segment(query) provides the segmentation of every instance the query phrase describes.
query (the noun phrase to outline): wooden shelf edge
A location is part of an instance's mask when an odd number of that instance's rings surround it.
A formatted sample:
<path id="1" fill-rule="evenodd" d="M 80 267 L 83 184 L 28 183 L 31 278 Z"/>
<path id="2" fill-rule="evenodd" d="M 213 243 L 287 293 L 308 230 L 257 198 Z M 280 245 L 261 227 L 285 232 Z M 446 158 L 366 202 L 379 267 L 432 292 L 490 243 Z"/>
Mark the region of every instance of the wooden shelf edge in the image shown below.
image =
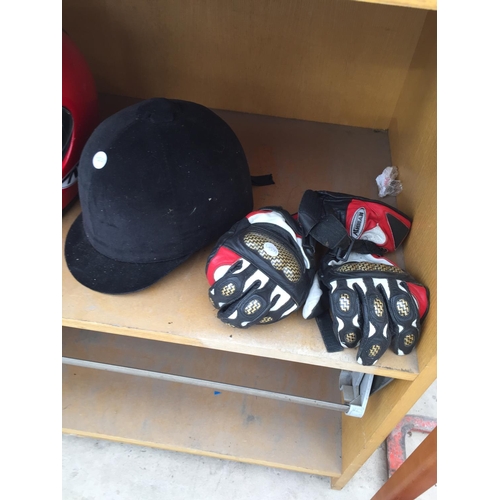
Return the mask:
<path id="1" fill-rule="evenodd" d="M 365 366 L 336 359 L 335 354 L 320 358 L 303 354 L 299 357 L 295 354 L 284 351 L 270 350 L 265 348 L 253 347 L 235 344 L 228 350 L 227 343 L 214 340 L 203 341 L 189 337 L 184 337 L 163 332 L 155 332 L 125 327 L 75 320 L 63 319 L 62 326 L 119 335 L 184 345 L 207 348 L 242 354 L 289 361 L 342 370 L 353 371 L 404 380 L 413 381 L 418 377 L 419 373 L 411 370 L 396 370 L 379 366 Z"/>
<path id="2" fill-rule="evenodd" d="M 80 437 L 84 437 L 98 439 L 102 439 L 115 442 L 143 446 L 153 448 L 190 454 L 234 461 L 238 462 L 275 468 L 329 477 L 335 480 L 341 476 L 341 472 L 337 472 L 322 470 L 311 469 L 300 467 L 296 467 L 268 461 L 249 458 L 248 459 L 206 451 L 201 451 L 197 449 L 192 449 L 170 445 L 164 445 L 152 442 L 136 440 L 118 436 L 113 436 L 67 428 L 62 427 L 63 434 L 74 435 Z"/>

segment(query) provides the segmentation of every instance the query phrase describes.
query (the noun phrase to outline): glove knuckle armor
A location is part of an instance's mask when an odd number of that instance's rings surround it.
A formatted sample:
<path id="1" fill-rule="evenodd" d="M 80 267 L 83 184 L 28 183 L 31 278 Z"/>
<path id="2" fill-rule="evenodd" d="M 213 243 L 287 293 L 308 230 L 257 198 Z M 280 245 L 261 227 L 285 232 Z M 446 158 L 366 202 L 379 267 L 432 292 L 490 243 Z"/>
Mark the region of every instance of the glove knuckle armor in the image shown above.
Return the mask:
<path id="1" fill-rule="evenodd" d="M 249 214 L 222 237 L 208 258 L 206 270 L 208 280 L 210 284 L 209 295 L 218 311 L 219 319 L 236 327 L 246 328 L 255 324 L 266 324 L 278 321 L 303 305 L 310 287 L 314 274 L 312 254 L 304 248 L 300 227 L 288 212 L 279 207 L 257 210 Z M 234 264 L 240 261 L 247 263 L 239 267 Z"/>

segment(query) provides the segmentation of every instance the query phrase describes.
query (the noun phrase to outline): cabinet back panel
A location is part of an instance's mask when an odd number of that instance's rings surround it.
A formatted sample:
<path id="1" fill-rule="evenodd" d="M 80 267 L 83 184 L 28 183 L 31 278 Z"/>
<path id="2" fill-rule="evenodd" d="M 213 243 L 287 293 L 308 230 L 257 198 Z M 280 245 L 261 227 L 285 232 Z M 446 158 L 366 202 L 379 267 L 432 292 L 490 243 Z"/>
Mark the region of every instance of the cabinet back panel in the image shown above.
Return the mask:
<path id="1" fill-rule="evenodd" d="M 89 63 L 100 92 L 140 98 L 159 96 L 195 101 L 213 108 L 364 127 L 387 129 L 408 70 L 426 13 L 422 10 L 338 0 L 152 0 L 144 3 L 132 0 L 62 0 L 63 27 L 78 45 Z"/>

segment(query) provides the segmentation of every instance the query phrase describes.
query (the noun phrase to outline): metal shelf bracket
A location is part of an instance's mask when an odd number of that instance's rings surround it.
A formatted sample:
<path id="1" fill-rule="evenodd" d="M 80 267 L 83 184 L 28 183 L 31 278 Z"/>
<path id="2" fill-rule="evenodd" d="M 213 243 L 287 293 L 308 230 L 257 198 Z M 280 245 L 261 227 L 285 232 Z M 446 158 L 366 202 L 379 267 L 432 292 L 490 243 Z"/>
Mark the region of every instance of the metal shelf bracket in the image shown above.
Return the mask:
<path id="1" fill-rule="evenodd" d="M 375 375 L 342 370 L 339 377 L 339 387 L 345 403 L 350 407 L 345 413 L 350 416 L 361 418 L 364 414 L 371 391 L 374 377 Z"/>

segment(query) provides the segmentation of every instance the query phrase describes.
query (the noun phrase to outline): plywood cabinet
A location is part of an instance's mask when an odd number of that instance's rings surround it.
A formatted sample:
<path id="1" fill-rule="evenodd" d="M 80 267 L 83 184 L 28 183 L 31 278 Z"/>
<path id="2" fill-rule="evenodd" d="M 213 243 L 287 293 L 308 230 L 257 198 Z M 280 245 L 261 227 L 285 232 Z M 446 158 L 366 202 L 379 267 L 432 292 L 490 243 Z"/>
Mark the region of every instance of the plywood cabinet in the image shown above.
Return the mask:
<path id="1" fill-rule="evenodd" d="M 396 260 L 431 290 L 431 306 L 418 347 L 409 357 L 386 353 L 374 368 L 357 365 L 354 350 L 327 354 L 315 322 L 303 320 L 299 311 L 279 323 L 242 331 L 222 325 L 209 301 L 204 268 L 210 248 L 203 249 L 165 278 L 144 291 L 122 296 L 102 295 L 81 286 L 70 274 L 63 259 L 63 356 L 79 359 L 237 384 L 328 401 L 339 401 L 338 378 L 340 370 L 364 371 L 397 379 L 370 397 L 364 418 L 352 418 L 332 410 L 239 394 L 127 374 L 63 364 L 63 431 L 330 476 L 333 488 L 342 488 L 363 464 L 436 378 L 436 14 L 433 2 L 384 1 L 398 6 L 343 0 L 125 1 L 63 0 L 63 26 L 83 52 L 97 80 L 103 117 L 140 99 L 159 96 L 196 101 L 213 109 L 232 127 L 242 143 L 253 175 L 272 173 L 275 185 L 254 187 L 254 208 L 273 203 L 294 212 L 305 189 L 333 190 L 377 199 L 376 176 L 388 165 L 398 165 L 404 190 L 397 198 L 384 198 L 413 218 L 413 228 Z M 62 241 L 80 209 L 77 202 L 62 218 Z"/>

